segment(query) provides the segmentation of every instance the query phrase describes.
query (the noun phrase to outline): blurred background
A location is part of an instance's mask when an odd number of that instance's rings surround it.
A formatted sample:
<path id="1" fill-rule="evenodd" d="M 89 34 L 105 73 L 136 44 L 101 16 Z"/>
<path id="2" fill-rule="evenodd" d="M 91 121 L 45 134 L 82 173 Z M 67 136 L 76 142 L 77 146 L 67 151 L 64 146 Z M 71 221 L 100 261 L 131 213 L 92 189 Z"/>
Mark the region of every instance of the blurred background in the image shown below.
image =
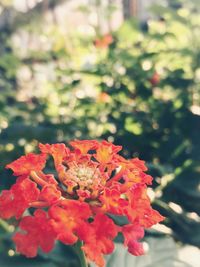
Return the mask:
<path id="1" fill-rule="evenodd" d="M 123 146 L 123 157 L 138 157 L 146 161 L 149 168 L 149 173 L 154 176 L 153 190 L 148 190 L 154 206 L 166 217 L 165 223 L 156 226 L 146 233 L 145 246 L 148 254 L 138 258 L 128 255 L 118 240 L 115 253 L 107 259 L 107 266 L 114 267 L 173 267 L 200 266 L 200 187 L 200 7 L 200 0 L 52 0 L 0 0 L 0 138 L 1 178 L 0 189 L 8 188 L 15 181 L 10 172 L 4 169 L 5 165 L 25 153 L 36 151 L 38 142 L 67 142 L 72 139 L 105 139 Z M 17 266 L 22 267 L 78 267 L 79 263 L 71 248 L 60 244 L 48 255 L 40 254 L 36 259 L 28 260 L 16 253 L 10 238 L 17 222 L 12 220 L 8 223 L 0 220 L 0 267 Z"/>

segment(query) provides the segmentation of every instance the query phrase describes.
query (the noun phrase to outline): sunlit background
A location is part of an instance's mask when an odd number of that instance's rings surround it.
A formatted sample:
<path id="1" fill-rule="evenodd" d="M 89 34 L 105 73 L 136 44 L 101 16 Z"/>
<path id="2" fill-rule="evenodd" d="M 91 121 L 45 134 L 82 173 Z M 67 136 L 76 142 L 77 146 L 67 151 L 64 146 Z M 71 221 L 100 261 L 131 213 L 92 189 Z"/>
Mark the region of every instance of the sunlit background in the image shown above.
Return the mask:
<path id="1" fill-rule="evenodd" d="M 4 169 L 5 165 L 25 153 L 36 151 L 38 142 L 67 142 L 72 139 L 104 139 L 124 146 L 124 157 L 138 157 L 145 160 L 149 168 L 149 173 L 154 176 L 153 190 L 148 191 L 155 207 L 167 218 L 163 224 L 157 225 L 146 234 L 145 245 L 147 255 L 138 258 L 128 255 L 118 240 L 115 253 L 107 259 L 107 267 L 128 267 L 132 266 L 143 267 L 198 267 L 200 260 L 200 178 L 200 19 L 200 0 L 48 0 L 0 0 L 0 123 L 1 189 L 9 188 L 14 181 L 10 173 Z M 23 267 L 33 266 L 48 267 L 78 267 L 77 259 L 69 248 L 58 244 L 54 251 L 48 255 L 41 253 L 36 259 L 28 260 L 16 253 L 10 236 L 17 226 L 16 221 L 6 222 L 0 219 L 0 267 L 18 266 Z"/>

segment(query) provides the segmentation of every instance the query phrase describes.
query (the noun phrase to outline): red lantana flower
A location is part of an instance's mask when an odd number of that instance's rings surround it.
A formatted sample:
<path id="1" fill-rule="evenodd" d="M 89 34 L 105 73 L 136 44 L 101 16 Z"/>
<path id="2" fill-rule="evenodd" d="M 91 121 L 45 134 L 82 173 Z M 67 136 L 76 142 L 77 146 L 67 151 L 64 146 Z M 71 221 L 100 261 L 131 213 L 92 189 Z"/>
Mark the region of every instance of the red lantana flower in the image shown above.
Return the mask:
<path id="1" fill-rule="evenodd" d="M 155 86 L 159 84 L 160 83 L 160 79 L 161 79 L 159 74 L 156 72 L 154 72 L 154 73 L 150 79 L 151 80 L 149 80 L 152 86 Z"/>
<path id="2" fill-rule="evenodd" d="M 111 34 L 105 34 L 105 35 L 101 37 L 96 39 L 94 42 L 95 47 L 98 48 L 102 48 L 100 49 L 104 48 L 107 48 L 112 44 L 114 40 Z"/>
<path id="3" fill-rule="evenodd" d="M 114 246 L 113 240 L 120 232 L 124 237 L 124 243 L 130 253 L 137 256 L 145 253 L 140 240 L 144 235 L 144 228 L 148 228 L 164 219 L 158 212 L 151 207 L 150 200 L 147 194 L 147 185 L 151 184 L 152 177 L 144 173 L 147 169 L 144 162 L 137 158 L 128 160 L 117 154 L 122 148 L 106 141 L 98 142 L 94 140 L 75 140 L 70 142 L 70 148 L 63 144 L 39 144 L 41 154 L 28 154 L 7 165 L 18 177 L 16 183 L 8 190 L 3 190 L 0 196 L 0 218 L 7 219 L 14 217 L 21 220 L 18 227 L 22 230 L 13 236 L 17 251 L 28 257 L 35 257 L 39 248 L 47 253 L 53 249 L 56 240 L 68 245 L 75 244 L 78 240 L 82 241 L 82 249 L 85 253 L 88 261 L 93 261 L 100 267 L 106 266 L 103 255 L 112 253 Z M 46 173 L 44 169 L 49 155 L 54 159 L 55 173 Z M 127 217 L 127 224 L 119 227 L 113 219 L 114 215 Z M 34 215 L 22 216 L 30 207 L 35 209 Z"/>

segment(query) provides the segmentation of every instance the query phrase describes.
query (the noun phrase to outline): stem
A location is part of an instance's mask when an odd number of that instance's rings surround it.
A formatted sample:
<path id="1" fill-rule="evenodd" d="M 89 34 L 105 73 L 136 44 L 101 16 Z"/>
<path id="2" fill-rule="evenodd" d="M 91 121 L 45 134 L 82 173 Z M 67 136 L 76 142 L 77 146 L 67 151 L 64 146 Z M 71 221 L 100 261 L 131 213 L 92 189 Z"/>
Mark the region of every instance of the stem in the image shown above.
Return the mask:
<path id="1" fill-rule="evenodd" d="M 8 223 L 1 219 L 0 220 L 0 227 L 4 229 L 7 233 L 11 233 L 12 232 L 12 228 L 11 227 Z"/>
<path id="2" fill-rule="evenodd" d="M 122 177 L 126 170 L 125 169 L 121 169 L 117 174 L 108 181 L 106 185 L 109 186 L 111 186 L 114 181 L 117 181 Z"/>
<path id="3" fill-rule="evenodd" d="M 77 254 L 79 258 L 81 266 L 80 264 L 80 267 L 88 267 L 88 265 L 86 261 L 85 255 L 82 249 L 81 250 L 82 243 L 79 239 L 76 244 L 73 246 L 75 251 L 76 251 Z"/>
<path id="4" fill-rule="evenodd" d="M 44 201 L 34 201 L 35 202 L 31 202 L 29 205 L 30 207 L 39 208 L 44 208 L 49 206 L 49 203 Z"/>
<path id="5" fill-rule="evenodd" d="M 31 171 L 31 173 L 30 174 L 32 179 L 38 184 L 42 186 L 48 185 L 48 183 L 41 178 L 39 177 L 35 171 Z"/>

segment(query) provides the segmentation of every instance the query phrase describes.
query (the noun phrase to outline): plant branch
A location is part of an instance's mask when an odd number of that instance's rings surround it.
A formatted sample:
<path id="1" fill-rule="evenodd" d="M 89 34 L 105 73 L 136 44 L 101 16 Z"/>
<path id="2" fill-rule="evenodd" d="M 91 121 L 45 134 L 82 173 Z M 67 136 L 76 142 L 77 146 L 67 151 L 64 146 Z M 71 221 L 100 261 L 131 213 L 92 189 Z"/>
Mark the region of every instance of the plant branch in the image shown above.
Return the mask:
<path id="1" fill-rule="evenodd" d="M 43 0 L 30 9 L 25 13 L 17 11 L 12 7 L 6 8 L 3 11 L 0 16 L 0 31 L 4 31 L 5 30 L 10 32 L 14 32 L 15 31 L 19 28 L 30 23 L 34 21 L 38 21 L 46 11 L 51 10 L 53 10 L 56 6 L 70 0 Z M 47 9 L 44 9 L 44 5 L 48 7 Z"/>
<path id="2" fill-rule="evenodd" d="M 81 266 L 80 264 L 80 267 L 88 267 L 88 265 L 86 261 L 85 255 L 82 249 L 81 250 L 82 243 L 79 239 L 77 242 L 73 247 L 77 254 L 79 258 Z"/>

